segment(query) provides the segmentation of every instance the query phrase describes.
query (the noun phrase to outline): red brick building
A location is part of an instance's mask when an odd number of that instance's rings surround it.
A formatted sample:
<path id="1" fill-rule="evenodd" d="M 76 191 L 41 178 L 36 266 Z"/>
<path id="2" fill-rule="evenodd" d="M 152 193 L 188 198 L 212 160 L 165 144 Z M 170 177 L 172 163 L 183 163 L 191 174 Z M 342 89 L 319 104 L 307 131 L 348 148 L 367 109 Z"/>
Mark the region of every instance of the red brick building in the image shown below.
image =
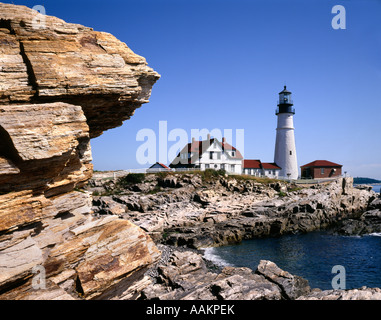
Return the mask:
<path id="1" fill-rule="evenodd" d="M 317 160 L 313 162 L 312 162 L 301 167 L 301 174 L 302 178 L 310 178 L 314 179 L 325 178 L 330 178 L 340 176 L 342 175 L 342 165 L 328 161 L 324 160 Z"/>

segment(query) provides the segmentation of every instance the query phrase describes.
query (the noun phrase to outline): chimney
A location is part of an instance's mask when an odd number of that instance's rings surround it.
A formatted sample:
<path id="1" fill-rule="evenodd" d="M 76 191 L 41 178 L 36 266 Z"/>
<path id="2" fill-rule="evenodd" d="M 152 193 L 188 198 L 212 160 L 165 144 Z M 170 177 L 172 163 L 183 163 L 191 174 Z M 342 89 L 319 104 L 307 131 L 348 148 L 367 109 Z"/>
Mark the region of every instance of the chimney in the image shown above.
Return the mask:
<path id="1" fill-rule="evenodd" d="M 224 136 L 222 139 L 222 143 L 226 143 L 226 138 Z"/>
<path id="2" fill-rule="evenodd" d="M 192 139 L 192 144 L 196 142 L 196 140 L 193 136 Z"/>
<path id="3" fill-rule="evenodd" d="M 210 142 L 211 138 L 211 134 L 208 134 L 207 136 L 207 140 L 209 140 Z"/>

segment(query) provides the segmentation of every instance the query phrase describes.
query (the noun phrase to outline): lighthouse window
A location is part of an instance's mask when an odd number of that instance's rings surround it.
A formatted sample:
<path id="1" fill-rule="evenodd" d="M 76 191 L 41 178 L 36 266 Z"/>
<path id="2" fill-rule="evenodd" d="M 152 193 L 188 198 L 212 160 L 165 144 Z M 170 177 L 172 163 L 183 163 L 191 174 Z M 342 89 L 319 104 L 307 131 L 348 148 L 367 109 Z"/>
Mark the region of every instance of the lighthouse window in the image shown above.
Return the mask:
<path id="1" fill-rule="evenodd" d="M 290 156 L 292 156 L 292 151 L 290 151 Z"/>

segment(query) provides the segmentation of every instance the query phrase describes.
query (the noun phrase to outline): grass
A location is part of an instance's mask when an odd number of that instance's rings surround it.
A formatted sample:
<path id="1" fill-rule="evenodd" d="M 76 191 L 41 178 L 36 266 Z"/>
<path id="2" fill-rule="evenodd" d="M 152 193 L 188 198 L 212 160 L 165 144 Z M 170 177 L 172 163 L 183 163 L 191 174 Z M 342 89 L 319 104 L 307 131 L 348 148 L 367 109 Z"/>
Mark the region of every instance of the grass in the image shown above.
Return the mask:
<path id="1" fill-rule="evenodd" d="M 178 176 L 180 177 L 186 175 L 190 176 L 197 175 L 201 178 L 203 183 L 210 183 L 218 180 L 222 177 L 228 180 L 232 180 L 234 179 L 240 182 L 249 181 L 255 182 L 260 184 L 269 185 L 274 183 L 283 182 L 287 184 L 288 182 L 270 178 L 264 177 L 256 177 L 248 175 L 227 175 L 226 170 L 218 170 L 209 169 L 202 171 L 166 172 L 148 173 L 147 174 L 141 173 L 132 173 L 118 179 L 113 190 L 109 190 L 102 192 L 93 192 L 94 196 L 107 196 L 111 195 L 124 194 L 125 190 L 134 185 L 142 183 L 146 180 L 146 175 L 154 175 L 159 178 L 163 179 L 170 176 Z M 153 189 L 145 193 L 148 195 L 154 195 L 160 192 L 165 191 L 158 185 Z M 300 186 L 288 191 L 296 191 L 301 189 Z M 285 195 L 279 194 L 280 197 Z"/>
<path id="2" fill-rule="evenodd" d="M 281 191 L 281 192 L 278 193 L 278 196 L 281 197 L 286 197 L 287 195 L 287 193 Z"/>
<path id="3" fill-rule="evenodd" d="M 163 179 L 169 176 L 194 175 L 199 175 L 204 182 L 208 182 L 212 181 L 221 177 L 226 177 L 227 172 L 224 170 L 219 170 L 207 169 L 204 171 L 197 171 L 171 172 L 165 172 L 151 173 Z M 268 185 L 272 183 L 283 182 L 287 184 L 290 182 L 281 180 L 264 177 L 257 177 L 249 175 L 240 175 L 228 175 L 226 179 L 235 179 L 239 181 L 253 181 L 259 183 Z"/>
<path id="4" fill-rule="evenodd" d="M 235 180 L 243 181 L 247 180 L 251 181 L 255 181 L 255 182 L 268 185 L 272 183 L 283 182 L 288 183 L 287 181 L 277 180 L 279 179 L 274 179 L 266 177 L 258 177 L 247 175 L 235 175 L 231 176 L 228 176 L 237 179 Z"/>
<path id="5" fill-rule="evenodd" d="M 132 173 L 124 177 L 118 179 L 117 185 L 121 186 L 122 188 L 130 185 L 137 184 L 144 182 L 145 178 L 145 174 L 141 173 L 134 174 Z"/>
<path id="6" fill-rule="evenodd" d="M 154 195 L 158 193 L 163 191 L 163 190 L 160 186 L 156 186 L 155 188 L 151 190 L 146 193 L 148 195 Z"/>

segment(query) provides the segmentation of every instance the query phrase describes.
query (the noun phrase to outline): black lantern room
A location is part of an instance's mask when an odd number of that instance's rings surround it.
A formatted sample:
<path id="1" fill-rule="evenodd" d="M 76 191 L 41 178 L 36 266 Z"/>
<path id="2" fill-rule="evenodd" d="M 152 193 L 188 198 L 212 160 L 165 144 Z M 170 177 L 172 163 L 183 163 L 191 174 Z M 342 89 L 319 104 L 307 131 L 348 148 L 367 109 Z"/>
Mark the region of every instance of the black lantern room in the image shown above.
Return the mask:
<path id="1" fill-rule="evenodd" d="M 284 90 L 283 91 L 279 93 L 279 98 L 278 107 L 276 113 L 277 115 L 281 113 L 290 113 L 295 114 L 295 108 L 293 108 L 292 92 L 288 91 L 286 86 L 284 86 Z"/>

